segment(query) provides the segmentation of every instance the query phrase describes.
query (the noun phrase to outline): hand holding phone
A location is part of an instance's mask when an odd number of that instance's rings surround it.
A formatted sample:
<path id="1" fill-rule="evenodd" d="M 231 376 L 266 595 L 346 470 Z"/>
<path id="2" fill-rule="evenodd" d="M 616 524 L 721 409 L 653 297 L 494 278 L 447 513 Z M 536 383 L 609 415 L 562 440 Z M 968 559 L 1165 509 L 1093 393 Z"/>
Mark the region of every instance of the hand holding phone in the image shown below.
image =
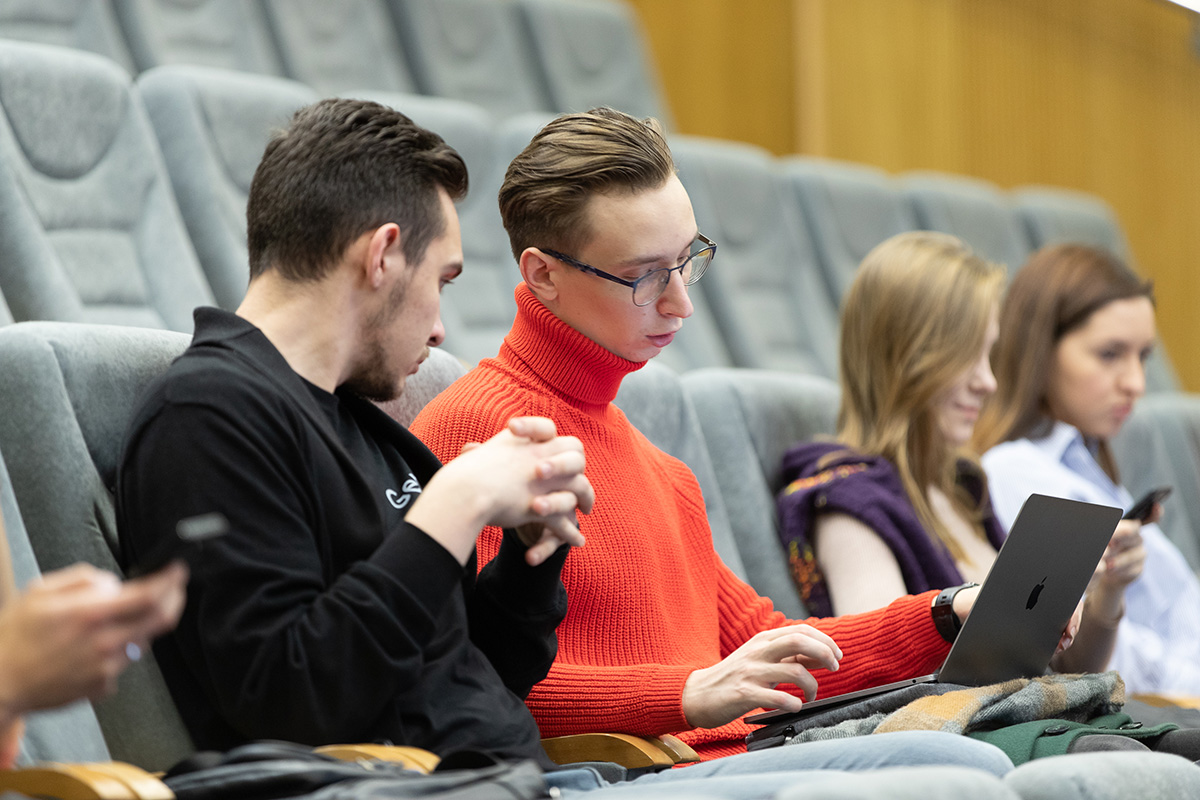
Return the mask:
<path id="1" fill-rule="evenodd" d="M 137 577 L 157 571 L 173 560 L 187 560 L 204 542 L 228 533 L 229 525 L 227 518 L 218 511 L 182 518 L 175 526 L 174 535 L 165 537 L 154 546 L 129 571 L 129 577 Z"/>
<path id="2" fill-rule="evenodd" d="M 1153 512 L 1155 504 L 1162 502 L 1172 491 L 1172 487 L 1167 486 L 1151 490 L 1134 504 L 1124 515 L 1122 519 L 1131 520 L 1136 520 L 1143 523 L 1147 521 Z"/>

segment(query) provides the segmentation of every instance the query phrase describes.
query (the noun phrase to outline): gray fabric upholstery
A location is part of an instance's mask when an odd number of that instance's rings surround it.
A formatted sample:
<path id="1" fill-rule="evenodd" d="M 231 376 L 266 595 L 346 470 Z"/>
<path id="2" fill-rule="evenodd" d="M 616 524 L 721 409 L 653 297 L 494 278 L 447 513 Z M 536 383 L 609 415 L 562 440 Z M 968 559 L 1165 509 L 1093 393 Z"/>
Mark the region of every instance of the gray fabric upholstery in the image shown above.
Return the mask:
<path id="1" fill-rule="evenodd" d="M 417 89 L 408 68 L 386 0 L 264 0 L 264 6 L 272 34 L 287 75 L 313 87 L 322 94 L 337 94 L 351 89 L 374 88 L 395 91 L 411 92 Z"/>
<path id="2" fill-rule="evenodd" d="M 615 402 L 631 423 L 657 447 L 684 462 L 696 476 L 703 495 L 715 550 L 727 566 L 744 581 L 747 577 L 733 534 L 718 480 L 695 409 L 684 391 L 678 374 L 666 366 L 651 361 L 640 370 L 627 376 L 624 380 Z M 630 496 L 636 496 L 636 487 L 629 487 Z"/>
<path id="3" fill-rule="evenodd" d="M 914 206 L 921 227 L 958 236 L 984 258 L 1005 265 L 1011 275 L 1023 264 L 1032 249 L 1024 228 L 1008 196 L 995 185 L 983 180 L 965 176 L 931 172 L 913 172 L 902 178 L 904 189 Z"/>
<path id="4" fill-rule="evenodd" d="M 295 110 L 319 99 L 315 92 L 301 84 L 284 79 L 205 67 L 173 65 L 150 69 L 137 78 L 137 88 L 156 133 L 185 224 L 218 305 L 231 311 L 241 302 L 249 278 L 245 213 L 250 184 L 271 132 L 286 126 Z"/>
<path id="5" fill-rule="evenodd" d="M 1028 186 L 1013 190 L 1014 202 L 1034 249 L 1055 243 L 1068 242 L 1084 243 L 1103 248 L 1126 260 L 1130 259 L 1129 247 L 1112 208 L 1099 196 L 1079 191 L 1047 186 Z"/>
<path id="6" fill-rule="evenodd" d="M 814 771 L 805 781 L 777 794 L 775 800 L 899 800 L 1020 800 L 1020 795 L 995 776 L 985 771 L 955 766 L 923 766 L 890 768 L 858 772 Z"/>
<path id="7" fill-rule="evenodd" d="M 795 203 L 767 152 L 751 145 L 692 137 L 672 137 L 671 146 L 680 177 L 691 198 L 700 230 L 718 243 L 717 257 L 692 294 L 704 294 L 736 366 L 798 371 L 824 375 L 836 375 L 837 315 L 821 278 L 814 252 Z"/>
<path id="8" fill-rule="evenodd" d="M 213 301 L 180 217 L 160 154 L 140 100 L 132 92 L 128 76 L 113 63 L 93 54 L 36 44 L 0 42 L 0 167 L 6 175 L 0 182 L 0 287 L 15 319 L 42 319 L 116 323 L 190 331 L 192 308 Z"/>
<path id="9" fill-rule="evenodd" d="M 1057 243 L 1078 242 L 1105 249 L 1115 254 L 1127 264 L 1134 265 L 1130 248 L 1114 212 L 1106 202 L 1096 195 L 1056 187 L 1032 186 L 1014 190 L 1014 201 L 1034 249 Z M 1147 389 L 1155 392 L 1180 390 L 1181 384 L 1165 349 L 1160 344 L 1147 364 Z"/>
<path id="10" fill-rule="evenodd" d="M 461 225 L 464 256 L 464 272 L 442 292 L 442 312 L 446 333 L 445 348 L 471 364 L 496 354 L 515 317 L 514 289 L 521 279 L 499 216 L 497 194 L 511 156 L 502 151 L 494 119 L 479 107 L 464 101 L 393 93 L 367 92 L 359 94 L 397 108 L 418 123 L 439 134 L 460 153 L 467 165 L 470 179 L 469 195 L 457 205 Z"/>
<path id="11" fill-rule="evenodd" d="M 0 0 L 0 38 L 34 42 L 91 51 L 115 61 L 129 72 L 134 69 L 133 61 L 116 20 L 111 0 Z"/>
<path id="12" fill-rule="evenodd" d="M 85 761 L 108 760 L 110 757 L 94 713 L 88 702 L 79 702 L 54 711 L 33 713 L 26 717 L 26 731 L 22 744 L 18 763 L 24 765 L 46 760 L 63 761 Z M 4 461 L 0 457 L 0 506 L 17 584 L 20 588 L 40 574 L 12 489 Z"/>
<path id="13" fill-rule="evenodd" d="M 4 325 L 12 323 L 14 320 L 2 293 L 0 293 L 0 325 Z"/>
<path id="14" fill-rule="evenodd" d="M 552 109 L 551 104 L 512 0 L 390 0 L 397 30 L 418 88 L 422 93 L 473 102 L 498 117 Z"/>
<path id="15" fill-rule="evenodd" d="M 1194 570 L 1200 572 L 1200 396 L 1163 392 L 1144 397 L 1112 442 L 1113 451 L 1123 482 L 1136 499 L 1152 488 L 1172 485 L 1176 490 L 1163 504 L 1164 510 L 1159 525 L 1185 556 Z"/>
<path id="16" fill-rule="evenodd" d="M 379 404 L 381 408 L 406 428 L 426 404 L 457 379 L 466 373 L 467 368 L 460 360 L 442 348 L 432 348 L 428 358 L 422 363 L 418 372 L 407 379 L 403 393 L 399 398 Z"/>
<path id="17" fill-rule="evenodd" d="M 183 350 L 190 338 L 178 333 L 111 326 L 34 322 L 0 327 L 0 397 L 0 450 L 7 460 L 13 488 L 37 561 L 45 571 L 83 560 L 117 572 L 117 544 L 112 493 L 120 442 L 135 400 L 146 384 Z M 123 674 L 117 695 L 96 704 L 96 713 L 113 757 L 150 769 L 165 769 L 193 749 L 153 658 L 148 655 Z"/>
<path id="18" fill-rule="evenodd" d="M 697 414 L 749 583 L 762 595 L 771 598 L 777 608 L 794 619 L 807 615 L 791 578 L 779 540 L 775 496 L 781 488 L 780 467 L 783 453 L 794 443 L 834 433 L 838 403 L 838 388 L 829 380 L 815 376 L 740 369 L 704 369 L 687 373 L 680 378 Z"/>
<path id="19" fill-rule="evenodd" d="M 1022 765 L 1005 776 L 1003 783 L 1023 800 L 1128 800 L 1132 798 L 1200 798 L 1200 768 L 1180 756 L 1159 753 L 1111 752 L 1106 753 L 1082 753 L 1038 759 Z"/>
<path id="20" fill-rule="evenodd" d="M 282 62 L 272 39 L 260 0 L 112 0 L 137 70 L 143 70 L 166 64 L 196 64 L 280 76 L 284 75 Z"/>
<path id="21" fill-rule="evenodd" d="M 840 307 L 842 298 L 863 258 L 879 243 L 896 234 L 918 228 L 915 212 L 892 178 L 881 169 L 870 166 L 813 157 L 793 156 L 780 161 L 780 168 L 788 185 L 797 198 L 812 237 L 813 245 L 835 307 Z"/>
<path id="22" fill-rule="evenodd" d="M 599 106 L 609 106 L 639 117 L 656 117 L 668 128 L 672 127 L 670 115 L 653 69 L 652 60 L 632 8 L 628 4 L 614 0 L 518 0 L 523 19 L 532 39 L 553 108 L 559 112 L 582 111 Z"/>

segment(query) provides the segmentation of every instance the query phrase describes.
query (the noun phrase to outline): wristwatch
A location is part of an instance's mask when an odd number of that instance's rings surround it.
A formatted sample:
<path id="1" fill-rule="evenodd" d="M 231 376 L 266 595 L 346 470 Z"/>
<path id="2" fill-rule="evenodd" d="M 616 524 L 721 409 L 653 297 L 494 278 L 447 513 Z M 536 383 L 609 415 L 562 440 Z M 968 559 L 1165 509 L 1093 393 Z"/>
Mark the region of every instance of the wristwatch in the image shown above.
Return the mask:
<path id="1" fill-rule="evenodd" d="M 936 596 L 931 607 L 931 613 L 936 629 L 945 641 L 953 643 L 962 627 L 962 623 L 953 609 L 952 603 L 958 592 L 964 589 L 980 585 L 974 582 L 969 582 L 956 586 L 945 588 Z"/>

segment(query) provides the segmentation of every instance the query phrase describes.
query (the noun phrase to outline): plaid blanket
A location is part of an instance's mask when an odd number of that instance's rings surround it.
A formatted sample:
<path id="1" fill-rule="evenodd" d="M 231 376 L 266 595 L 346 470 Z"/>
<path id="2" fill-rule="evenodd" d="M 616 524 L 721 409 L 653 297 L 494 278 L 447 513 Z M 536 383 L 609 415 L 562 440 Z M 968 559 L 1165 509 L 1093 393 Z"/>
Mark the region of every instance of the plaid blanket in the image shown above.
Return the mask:
<path id="1" fill-rule="evenodd" d="M 963 734 L 994 730 L 1031 721 L 1053 719 L 1082 722 L 1118 711 L 1125 703 L 1125 684 L 1115 671 L 1097 674 L 1055 674 L 1029 679 L 1018 679 L 982 687 L 968 687 L 934 684 L 918 685 L 870 698 L 811 717 L 787 744 L 907 730 L 929 730 Z"/>

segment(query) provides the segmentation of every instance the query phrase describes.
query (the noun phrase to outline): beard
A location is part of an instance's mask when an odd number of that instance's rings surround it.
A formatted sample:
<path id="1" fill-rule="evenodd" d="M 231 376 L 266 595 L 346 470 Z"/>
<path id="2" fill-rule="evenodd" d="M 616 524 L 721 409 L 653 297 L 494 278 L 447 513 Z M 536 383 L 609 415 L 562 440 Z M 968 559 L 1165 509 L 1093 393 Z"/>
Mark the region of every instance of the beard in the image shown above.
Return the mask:
<path id="1" fill-rule="evenodd" d="M 365 398 L 377 402 L 384 402 L 396 399 L 402 393 L 407 375 L 394 365 L 392 356 L 383 342 L 385 333 L 403 311 L 404 286 L 397 285 L 391 291 L 385 304 L 363 321 L 360 337 L 362 344 L 354 369 L 344 384 L 348 389 Z"/>

